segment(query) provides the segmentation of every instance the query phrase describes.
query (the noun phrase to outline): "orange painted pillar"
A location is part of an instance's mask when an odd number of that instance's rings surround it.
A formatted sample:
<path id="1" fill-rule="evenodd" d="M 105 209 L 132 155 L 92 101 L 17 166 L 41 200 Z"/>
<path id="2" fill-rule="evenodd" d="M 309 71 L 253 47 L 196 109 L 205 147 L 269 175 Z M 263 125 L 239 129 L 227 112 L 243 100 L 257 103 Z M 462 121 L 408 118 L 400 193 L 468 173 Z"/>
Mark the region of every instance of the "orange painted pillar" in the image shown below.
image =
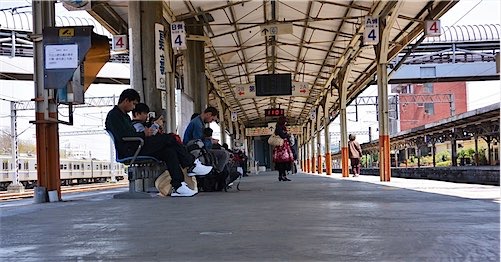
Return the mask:
<path id="1" fill-rule="evenodd" d="M 305 158 L 306 166 L 305 170 L 308 174 L 310 172 L 310 168 L 309 159 L 307 158 L 306 160 Z"/>
<path id="2" fill-rule="evenodd" d="M 320 174 L 324 173 L 323 172 L 322 163 L 322 157 L 319 151 L 318 160 L 318 166 L 317 164 L 318 168 L 317 173 Z"/>
<path id="3" fill-rule="evenodd" d="M 387 182 L 391 181 L 390 180 L 391 174 L 390 162 L 391 160 L 389 156 L 390 156 L 390 140 L 389 135 L 381 135 L 379 136 L 379 140 L 380 152 L 382 153 L 380 157 L 380 164 L 379 162 L 380 168 L 380 181 Z"/>
<path id="4" fill-rule="evenodd" d="M 312 156 L 311 161 L 311 173 L 315 173 L 316 171 L 316 161 L 315 156 Z"/>
<path id="5" fill-rule="evenodd" d="M 328 151 L 325 155 L 326 174 L 327 175 L 331 175 L 332 173 L 332 164 L 331 153 L 329 152 Z"/>
<path id="6" fill-rule="evenodd" d="M 58 123 L 48 122 L 44 120 L 44 113 L 36 113 L 36 139 L 37 161 L 37 185 L 41 187 L 45 187 L 47 192 L 57 190 L 58 192 L 58 198 L 61 200 L 60 167 Z M 57 119 L 57 113 L 52 112 L 48 114 L 50 118 Z M 47 195 L 45 199 L 48 199 Z"/>
<path id="7" fill-rule="evenodd" d="M 342 147 L 341 151 L 342 155 L 341 163 L 342 171 L 342 177 L 349 177 L 349 162 L 348 147 Z"/>

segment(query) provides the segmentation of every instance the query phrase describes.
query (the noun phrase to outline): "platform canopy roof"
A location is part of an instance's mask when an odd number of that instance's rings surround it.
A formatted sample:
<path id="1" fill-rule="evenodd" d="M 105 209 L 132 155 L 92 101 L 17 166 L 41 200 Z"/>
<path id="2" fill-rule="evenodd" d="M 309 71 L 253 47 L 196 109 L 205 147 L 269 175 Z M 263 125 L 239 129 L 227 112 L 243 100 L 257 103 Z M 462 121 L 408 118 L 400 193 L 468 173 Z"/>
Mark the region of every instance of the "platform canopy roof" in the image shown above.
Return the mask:
<path id="1" fill-rule="evenodd" d="M 311 109 L 322 110 L 324 102 L 331 118 L 338 114 L 340 106 L 338 87 L 334 84 L 340 73 L 350 65 L 347 76 L 347 102 L 351 101 L 366 88 L 369 83 L 374 81 L 376 73 L 376 52 L 374 46 L 362 45 L 365 16 L 388 17 L 395 16 L 389 34 L 388 59 L 394 57 L 409 43 L 422 35 L 425 20 L 437 20 L 454 5 L 456 1 L 420 1 L 416 0 L 402 1 L 329 1 L 323 0 L 305 1 L 271 0 L 261 1 L 201 1 L 163 1 L 164 16 L 168 22 L 193 19 L 203 24 L 205 36 L 209 39 L 205 45 L 206 74 L 213 87 L 209 96 L 209 103 L 217 106 L 215 100 L 220 96 L 230 110 L 238 113 L 238 120 L 247 127 L 264 126 L 273 120 L 264 116 L 264 109 L 272 107 L 284 108 L 290 124 L 303 125 L 309 121 Z M 255 74 L 291 73 L 294 81 L 308 82 L 307 96 L 287 96 L 240 98 L 236 90 L 237 85 L 253 83 Z M 129 1 L 101 1 L 98 6 L 93 3 L 92 15 L 104 23 L 110 32 L 124 32 L 127 27 Z M 266 25 L 278 25 L 285 33 L 271 36 L 262 32 Z"/>

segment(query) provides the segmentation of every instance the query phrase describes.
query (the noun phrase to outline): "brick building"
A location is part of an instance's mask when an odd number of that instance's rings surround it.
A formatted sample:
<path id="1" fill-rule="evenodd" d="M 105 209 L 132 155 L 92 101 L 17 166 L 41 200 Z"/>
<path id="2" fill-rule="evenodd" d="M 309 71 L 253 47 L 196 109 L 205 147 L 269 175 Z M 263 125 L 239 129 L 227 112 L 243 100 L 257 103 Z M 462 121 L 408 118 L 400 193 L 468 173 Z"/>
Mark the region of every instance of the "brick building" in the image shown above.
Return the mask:
<path id="1" fill-rule="evenodd" d="M 405 99 L 407 96 L 416 98 L 419 95 L 425 95 L 420 97 L 426 101 L 426 95 L 436 95 L 451 94 L 453 99 L 455 114 L 460 114 L 467 111 L 466 82 L 448 82 L 446 83 L 436 83 L 414 84 L 398 85 L 392 88 L 394 92 L 399 93 L 399 121 L 400 131 L 403 131 L 447 118 L 451 116 L 451 104 L 444 102 L 427 102 L 419 103 L 420 99 L 414 99 L 417 101 L 413 103 L 408 103 L 404 101 L 412 101 L 412 99 Z"/>

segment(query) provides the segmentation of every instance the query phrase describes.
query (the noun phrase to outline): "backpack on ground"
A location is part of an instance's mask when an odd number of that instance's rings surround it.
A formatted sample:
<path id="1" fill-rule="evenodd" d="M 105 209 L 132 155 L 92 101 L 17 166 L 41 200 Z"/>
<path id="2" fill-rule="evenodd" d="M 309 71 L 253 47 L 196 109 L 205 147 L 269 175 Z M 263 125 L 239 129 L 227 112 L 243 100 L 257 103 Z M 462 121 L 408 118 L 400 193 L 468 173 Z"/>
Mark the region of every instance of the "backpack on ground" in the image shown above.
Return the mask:
<path id="1" fill-rule="evenodd" d="M 211 166 L 215 166 L 217 162 L 217 161 L 208 151 L 204 146 L 204 142 L 200 139 L 196 139 L 188 142 L 186 146 L 188 151 L 189 152 L 204 165 Z"/>
<path id="2" fill-rule="evenodd" d="M 224 172 L 219 172 L 215 170 L 213 170 L 208 174 L 204 176 L 196 176 L 198 188 L 200 192 L 213 192 L 222 191 L 227 186 L 226 181 L 228 174 L 227 172 L 223 171 Z"/>
<path id="3" fill-rule="evenodd" d="M 238 179 L 242 179 L 241 178 L 243 174 L 242 168 L 241 168 L 239 163 L 235 161 L 231 160 L 225 167 L 225 172 L 227 172 L 227 176 L 226 178 L 224 190 L 226 191 L 231 188 L 232 188 L 232 183 Z M 236 187 L 238 191 L 239 189 L 240 180 L 239 180 Z"/>

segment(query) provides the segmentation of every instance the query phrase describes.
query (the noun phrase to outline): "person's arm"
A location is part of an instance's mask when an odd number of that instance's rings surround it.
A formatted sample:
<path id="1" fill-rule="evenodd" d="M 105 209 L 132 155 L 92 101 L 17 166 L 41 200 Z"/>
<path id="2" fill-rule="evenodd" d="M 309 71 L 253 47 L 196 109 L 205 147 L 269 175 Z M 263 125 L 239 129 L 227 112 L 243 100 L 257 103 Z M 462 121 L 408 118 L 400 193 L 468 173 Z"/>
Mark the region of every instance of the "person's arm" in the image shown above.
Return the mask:
<path id="1" fill-rule="evenodd" d="M 275 132 L 275 134 L 279 136 L 283 139 L 287 139 L 291 136 L 282 128 L 284 127 L 278 126 L 277 125 Z"/>
<path id="2" fill-rule="evenodd" d="M 190 140 L 196 139 L 200 139 L 202 140 L 204 139 L 204 135 L 203 131 L 204 129 L 204 125 L 202 119 L 199 117 L 191 121 L 190 124 L 194 124 L 193 125 L 191 132 L 191 136 Z"/>
<path id="3" fill-rule="evenodd" d="M 145 131 L 145 127 L 143 123 L 139 122 L 135 122 L 133 125 L 134 129 L 135 127 L 136 132 L 143 132 Z"/>
<path id="4" fill-rule="evenodd" d="M 356 146 L 356 147 L 358 151 L 360 154 L 361 157 L 362 155 L 362 150 L 360 145 L 357 141 Z"/>

